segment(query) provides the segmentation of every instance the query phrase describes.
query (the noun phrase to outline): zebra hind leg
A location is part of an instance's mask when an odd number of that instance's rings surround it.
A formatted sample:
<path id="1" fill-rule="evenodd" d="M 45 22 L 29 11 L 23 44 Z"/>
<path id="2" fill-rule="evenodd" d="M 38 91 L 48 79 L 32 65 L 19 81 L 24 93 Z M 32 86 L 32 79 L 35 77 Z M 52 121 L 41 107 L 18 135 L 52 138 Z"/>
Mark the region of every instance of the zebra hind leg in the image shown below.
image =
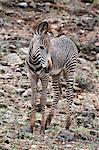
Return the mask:
<path id="1" fill-rule="evenodd" d="M 32 111 L 30 119 L 30 130 L 33 134 L 34 131 L 35 123 L 35 109 L 32 109 Z"/>
<path id="2" fill-rule="evenodd" d="M 74 96 L 73 92 L 73 88 L 74 76 L 74 71 L 72 70 L 69 72 L 64 73 L 64 77 L 66 78 L 67 84 L 67 92 L 66 90 L 67 98 L 67 112 L 66 125 L 66 130 L 69 130 L 69 128 L 71 124 L 71 118 L 72 112 L 71 107 L 73 100 Z"/>

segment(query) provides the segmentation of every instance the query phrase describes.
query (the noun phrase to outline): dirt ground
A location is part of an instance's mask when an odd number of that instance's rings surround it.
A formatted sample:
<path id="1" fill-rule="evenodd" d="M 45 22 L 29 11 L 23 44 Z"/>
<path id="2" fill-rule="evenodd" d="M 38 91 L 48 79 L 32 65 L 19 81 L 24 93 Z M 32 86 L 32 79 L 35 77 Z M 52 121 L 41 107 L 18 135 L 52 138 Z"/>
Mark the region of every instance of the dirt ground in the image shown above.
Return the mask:
<path id="1" fill-rule="evenodd" d="M 26 0 L 23 4 L 16 1 L 6 1 L 1 0 L 0 3 L 0 149 L 3 150 L 99 150 L 99 82 L 99 5 L 97 4 L 87 3 L 76 0 L 75 1 L 71 0 L 63 1 L 53 1 L 46 2 Z M 51 125 L 46 131 L 44 138 L 39 134 L 41 114 L 38 110 L 36 114 L 37 118 L 36 125 L 36 130 L 33 134 L 26 131 L 27 127 L 29 127 L 29 117 L 31 113 L 31 93 L 30 84 L 28 78 L 28 72 L 25 61 L 28 51 L 29 42 L 33 35 L 33 30 L 38 22 L 44 20 L 50 21 L 51 25 L 51 31 L 55 37 L 64 34 L 72 39 L 75 43 L 80 51 L 78 61 L 75 77 L 74 92 L 75 96 L 72 106 L 73 113 L 72 118 L 73 118 L 70 130 L 72 131 L 65 131 L 66 105 L 66 83 L 61 75 L 62 94 L 57 107 L 57 110 L 55 110 L 55 115 L 52 120 Z M 51 77 L 49 83 L 47 91 L 48 97 L 46 107 L 46 114 L 48 114 L 51 105 L 53 101 L 53 93 L 51 81 Z M 41 84 L 39 81 L 38 88 L 38 103 L 39 103 L 41 88 Z"/>

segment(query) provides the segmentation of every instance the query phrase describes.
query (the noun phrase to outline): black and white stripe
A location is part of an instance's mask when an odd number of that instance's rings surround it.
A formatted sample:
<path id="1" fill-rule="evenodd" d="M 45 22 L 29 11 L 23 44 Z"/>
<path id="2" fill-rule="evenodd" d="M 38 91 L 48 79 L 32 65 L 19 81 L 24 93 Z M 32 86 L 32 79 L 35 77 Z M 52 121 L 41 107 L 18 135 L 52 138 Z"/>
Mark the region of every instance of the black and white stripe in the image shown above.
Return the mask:
<path id="1" fill-rule="evenodd" d="M 43 64 L 45 64 L 45 60 L 40 51 L 39 48 L 32 54 L 32 50 L 30 49 L 29 51 L 29 55 L 27 60 L 27 64 L 29 68 L 32 72 L 36 74 L 40 74 L 43 68 Z"/>
<path id="2" fill-rule="evenodd" d="M 74 96 L 73 91 L 74 74 L 75 72 L 78 54 L 78 51 L 75 45 L 70 39 L 65 36 L 64 35 L 56 38 L 51 39 L 46 36 L 42 35 L 34 35 L 37 37 L 30 42 L 29 53 L 27 61 L 27 64 L 31 73 L 31 72 L 35 74 L 35 76 L 32 76 L 31 74 L 31 79 L 30 82 L 35 82 L 33 83 L 35 84 L 32 83 L 32 102 L 34 103 L 33 108 L 34 111 L 32 112 L 35 112 L 36 99 L 34 95 L 38 94 L 36 92 L 36 91 L 33 86 L 36 84 L 37 84 L 37 80 L 40 79 L 42 83 L 42 87 L 41 102 L 40 102 L 42 110 L 42 117 L 41 128 L 43 131 L 44 133 L 45 128 L 50 124 L 52 117 L 54 114 L 54 110 L 57 106 L 58 100 L 59 102 L 61 92 L 60 89 L 60 87 L 61 89 L 59 80 L 60 78 L 60 74 L 63 70 L 64 78 L 66 79 L 67 83 L 67 92 L 66 90 L 67 96 L 67 103 L 68 101 L 67 109 L 66 128 L 68 130 L 71 123 L 71 115 L 72 113 L 71 108 Z M 48 73 L 47 75 L 46 72 L 41 77 L 40 74 L 41 74 L 44 67 L 43 67 L 46 63 L 48 54 L 46 48 L 45 49 L 46 45 L 49 47 L 51 48 L 50 51 L 50 55 L 52 62 L 52 67 L 50 72 L 49 73 L 52 77 L 52 83 L 54 95 L 54 98 L 52 107 L 46 120 L 45 122 L 45 115 L 44 115 L 46 99 L 46 91 L 48 83 L 49 77 Z M 50 40 L 49 43 L 51 45 L 47 45 L 46 41 L 47 41 Z M 35 119 L 32 124 L 33 128 L 34 126 Z M 44 52 L 43 50 L 41 46 L 45 47 L 44 48 Z M 33 113 L 33 116 L 35 116 L 35 113 Z M 35 44 L 35 49 L 34 47 Z"/>

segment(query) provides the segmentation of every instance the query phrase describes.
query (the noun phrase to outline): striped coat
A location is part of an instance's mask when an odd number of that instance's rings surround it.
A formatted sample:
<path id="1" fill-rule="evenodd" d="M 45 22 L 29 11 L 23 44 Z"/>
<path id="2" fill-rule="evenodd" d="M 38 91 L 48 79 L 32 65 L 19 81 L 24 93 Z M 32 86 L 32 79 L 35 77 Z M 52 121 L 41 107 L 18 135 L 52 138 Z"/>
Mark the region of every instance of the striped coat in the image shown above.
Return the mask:
<path id="1" fill-rule="evenodd" d="M 57 104 L 59 100 L 61 92 L 60 89 L 60 74 L 62 71 L 65 79 L 66 79 L 67 83 L 67 103 L 68 101 L 67 110 L 66 125 L 66 129 L 69 129 L 69 127 L 71 123 L 71 113 L 72 115 L 71 107 L 71 103 L 72 105 L 74 95 L 73 94 L 73 89 L 74 75 L 76 67 L 78 51 L 74 43 L 68 38 L 64 35 L 51 39 L 50 38 L 48 32 L 47 34 L 48 27 L 48 23 L 46 22 L 42 22 L 37 28 L 33 38 L 30 43 L 29 52 L 28 59 L 27 57 L 27 62 L 30 74 L 30 80 L 32 91 L 32 101 L 31 99 L 32 104 L 32 108 L 31 119 L 30 118 L 31 124 L 31 128 L 33 132 L 35 125 L 35 109 L 37 97 L 36 98 L 37 89 L 37 85 L 38 79 L 40 79 L 42 83 L 42 88 L 41 99 L 40 104 L 42 112 L 41 130 L 41 133 L 44 133 L 46 127 L 49 125 L 54 114 L 54 109 L 57 108 Z M 54 98 L 52 107 L 46 119 L 45 117 L 45 107 L 47 96 L 46 91 L 48 84 L 49 75 L 52 76 L 52 83 L 54 94 Z"/>

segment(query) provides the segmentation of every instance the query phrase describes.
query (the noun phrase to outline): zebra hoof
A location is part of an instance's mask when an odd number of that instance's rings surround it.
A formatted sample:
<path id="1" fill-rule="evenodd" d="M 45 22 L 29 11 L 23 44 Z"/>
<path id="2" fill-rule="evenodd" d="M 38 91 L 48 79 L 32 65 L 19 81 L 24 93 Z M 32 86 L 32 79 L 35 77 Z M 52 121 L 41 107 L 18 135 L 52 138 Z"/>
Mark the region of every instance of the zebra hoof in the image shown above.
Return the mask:
<path id="1" fill-rule="evenodd" d="M 46 128 L 50 125 L 53 115 L 54 114 L 49 114 L 46 120 L 45 129 L 48 129 Z"/>
<path id="2" fill-rule="evenodd" d="M 41 127 L 40 132 L 41 135 L 44 135 L 45 133 L 45 128 L 43 127 Z"/>
<path id="3" fill-rule="evenodd" d="M 42 108 L 41 110 L 41 104 L 37 104 L 36 106 L 36 110 L 37 112 L 41 112 Z"/>
<path id="4" fill-rule="evenodd" d="M 66 121 L 66 125 L 65 129 L 68 130 L 69 130 L 71 123 L 70 117 L 69 119 L 68 117 Z"/>
<path id="5" fill-rule="evenodd" d="M 68 130 L 69 130 L 70 125 L 66 125 L 65 129 Z"/>

